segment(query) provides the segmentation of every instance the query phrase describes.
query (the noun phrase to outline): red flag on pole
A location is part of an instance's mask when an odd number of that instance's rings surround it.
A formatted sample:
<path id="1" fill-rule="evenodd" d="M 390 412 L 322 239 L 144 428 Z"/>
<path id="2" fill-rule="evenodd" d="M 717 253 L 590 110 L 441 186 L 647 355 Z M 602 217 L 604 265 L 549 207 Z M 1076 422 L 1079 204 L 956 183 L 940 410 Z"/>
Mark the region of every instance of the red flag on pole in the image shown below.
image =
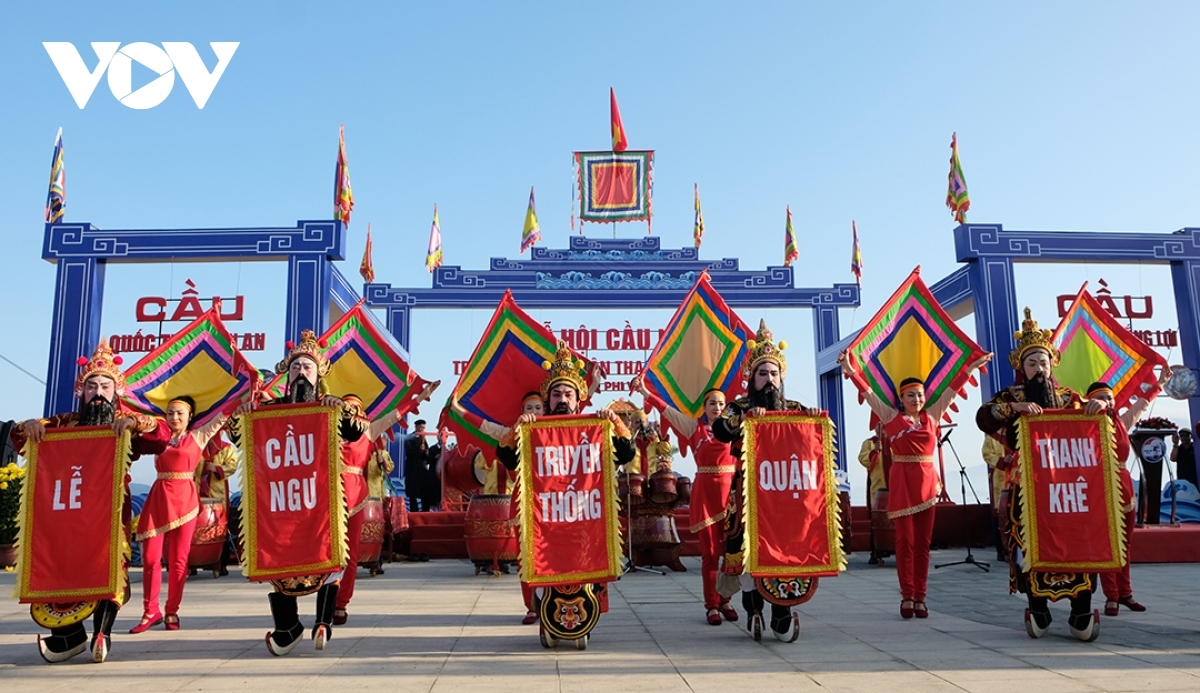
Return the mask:
<path id="1" fill-rule="evenodd" d="M 610 86 L 610 113 L 612 137 L 612 150 L 615 152 L 622 152 L 626 150 L 628 145 L 626 134 L 622 122 L 614 91 Z"/>

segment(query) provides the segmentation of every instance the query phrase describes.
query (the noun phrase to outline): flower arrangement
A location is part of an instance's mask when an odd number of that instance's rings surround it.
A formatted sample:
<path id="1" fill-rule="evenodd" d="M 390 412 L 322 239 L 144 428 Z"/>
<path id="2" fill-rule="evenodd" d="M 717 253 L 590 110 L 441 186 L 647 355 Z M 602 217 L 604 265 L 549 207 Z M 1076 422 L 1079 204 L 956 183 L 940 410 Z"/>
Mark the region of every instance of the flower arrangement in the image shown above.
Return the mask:
<path id="1" fill-rule="evenodd" d="M 1174 431 L 1179 428 L 1175 423 L 1163 417 L 1150 417 L 1138 421 L 1135 427 L 1141 430 L 1168 431 Z"/>
<path id="2" fill-rule="evenodd" d="M 16 541 L 18 530 L 18 517 L 20 506 L 21 489 L 26 471 L 24 467 L 19 467 L 14 461 L 4 466 L 0 466 L 0 544 L 12 544 Z"/>

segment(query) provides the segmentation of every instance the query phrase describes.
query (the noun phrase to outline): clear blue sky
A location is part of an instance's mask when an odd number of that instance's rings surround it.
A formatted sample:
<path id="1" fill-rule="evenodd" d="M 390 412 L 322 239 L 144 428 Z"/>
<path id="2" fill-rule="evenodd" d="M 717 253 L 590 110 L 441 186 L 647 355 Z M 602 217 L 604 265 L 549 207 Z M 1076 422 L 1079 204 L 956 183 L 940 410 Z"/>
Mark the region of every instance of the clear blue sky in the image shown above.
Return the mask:
<path id="1" fill-rule="evenodd" d="M 0 226 L 7 242 L 0 279 L 7 332 L 0 353 L 44 379 L 55 267 L 41 261 L 42 215 L 53 136 L 63 126 L 67 152 L 67 219 L 113 229 L 292 225 L 296 220 L 330 217 L 337 126 L 344 123 L 356 201 L 343 273 L 354 275 L 368 222 L 372 222 L 377 276 L 398 286 L 427 286 L 423 258 L 433 204 L 439 204 L 446 263 L 481 270 L 491 257 L 516 257 L 528 188 L 535 185 L 545 245 L 564 247 L 571 213 L 572 151 L 608 147 L 608 87 L 616 88 L 631 148 L 655 149 L 654 230 L 668 248 L 690 244 L 693 183 L 699 183 L 707 226 L 702 258 L 738 257 L 749 270 L 781 263 L 784 207 L 791 204 L 801 248 L 797 282 L 811 287 L 849 281 L 850 222 L 857 219 L 866 263 L 862 309 L 842 312 L 843 330 L 859 327 L 918 263 L 931 283 L 955 269 L 950 216 L 944 207 L 949 137 L 957 130 L 972 201 L 971 220 L 1014 228 L 1170 231 L 1200 222 L 1194 206 L 1198 69 L 1192 47 L 1199 9 L 1194 3 L 862 3 L 828 6 L 803 3 L 615 2 L 591 3 L 123 3 L 58 2 L 51 8 L 19 3 L 7 8 L 0 32 L 0 190 Z M 84 110 L 78 109 L 40 43 L 70 40 L 93 65 L 90 41 L 191 41 L 211 68 L 210 40 L 242 43 L 203 111 L 196 108 L 180 81 L 161 106 L 137 112 L 119 104 L 102 81 Z M 132 301 L 145 294 L 177 296 L 186 277 L 208 290 L 254 296 L 256 319 L 282 343 L 283 270 L 264 265 L 119 268 L 110 271 L 104 318 L 105 331 L 132 331 Z M 1166 269 L 1083 266 L 1021 271 L 1019 296 L 1053 325 L 1051 297 L 1104 276 L 1117 294 L 1154 294 L 1162 307 L 1146 328 L 1175 327 Z M 417 313 L 413 364 L 425 376 L 453 381 L 447 355 L 466 359 L 486 322 L 486 311 L 440 316 Z M 792 342 L 789 393 L 803 400 L 815 400 L 811 360 L 811 317 L 801 310 L 765 313 L 776 335 Z M 42 385 L 3 362 L 0 418 L 26 419 L 42 408 Z M 537 316 L 561 324 L 661 326 L 670 315 L 577 315 L 560 311 Z M 964 429 L 959 451 L 970 465 L 977 465 L 978 436 Z M 846 446 L 856 452 L 867 415 L 857 407 Z M 644 234 L 643 224 L 618 227 L 621 236 Z M 281 355 L 273 350 L 259 359 L 268 367 Z"/>

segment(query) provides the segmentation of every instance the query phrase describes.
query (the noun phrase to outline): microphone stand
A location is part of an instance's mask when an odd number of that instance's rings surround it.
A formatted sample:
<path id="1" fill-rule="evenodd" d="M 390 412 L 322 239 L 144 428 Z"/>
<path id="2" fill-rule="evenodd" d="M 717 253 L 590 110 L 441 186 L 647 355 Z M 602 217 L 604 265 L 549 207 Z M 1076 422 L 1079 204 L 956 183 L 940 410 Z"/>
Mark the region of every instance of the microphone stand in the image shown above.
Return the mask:
<path id="1" fill-rule="evenodd" d="M 949 429 L 938 441 L 939 453 L 944 443 L 948 444 L 959 467 L 960 479 L 960 487 L 962 498 L 962 506 L 964 513 L 966 506 L 966 490 L 969 486 L 977 505 L 981 504 L 977 494 L 967 475 L 965 468 L 952 443 L 949 439 L 953 429 Z M 965 540 L 967 552 L 966 556 L 963 560 L 935 565 L 935 569 L 965 564 L 972 565 L 986 572 L 990 572 L 990 563 L 978 560 L 973 556 L 972 549 L 971 533 L 970 528 L 971 524 L 969 520 L 964 521 Z"/>

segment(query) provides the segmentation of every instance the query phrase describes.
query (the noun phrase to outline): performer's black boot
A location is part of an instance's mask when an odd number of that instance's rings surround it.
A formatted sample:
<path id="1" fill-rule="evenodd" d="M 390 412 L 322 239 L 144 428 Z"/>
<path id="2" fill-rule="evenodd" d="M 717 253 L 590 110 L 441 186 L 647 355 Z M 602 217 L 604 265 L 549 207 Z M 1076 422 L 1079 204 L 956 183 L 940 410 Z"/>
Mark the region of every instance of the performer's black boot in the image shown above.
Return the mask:
<path id="1" fill-rule="evenodd" d="M 1075 637 L 1081 641 L 1088 642 L 1096 640 L 1099 634 L 1099 613 L 1091 610 L 1091 592 L 1086 592 L 1070 599 L 1071 605 L 1071 614 L 1068 619 L 1070 630 Z"/>
<path id="2" fill-rule="evenodd" d="M 327 641 L 332 638 L 332 624 L 339 587 L 339 583 L 327 583 L 321 587 L 317 594 L 316 616 L 317 622 L 312 632 L 312 638 L 316 650 L 323 650 Z"/>
<path id="3" fill-rule="evenodd" d="M 100 600 L 93 615 L 93 628 L 92 647 L 93 661 L 100 664 L 106 660 L 111 644 L 111 633 L 119 607 L 117 603 L 109 600 Z"/>
<path id="4" fill-rule="evenodd" d="M 273 592 L 268 595 L 275 629 L 267 634 L 266 643 L 269 650 L 273 655 L 280 656 L 288 654 L 298 643 L 304 628 L 298 616 L 297 598 L 280 592 Z"/>
<path id="5" fill-rule="evenodd" d="M 65 661 L 87 649 L 87 632 L 85 626 L 81 622 L 68 626 L 51 629 L 51 635 L 44 637 L 38 635 L 38 642 L 39 652 L 43 659 L 51 664 Z"/>
<path id="6" fill-rule="evenodd" d="M 1025 614 L 1025 625 L 1027 633 L 1031 638 L 1040 638 L 1044 636 L 1052 621 L 1048 606 L 1048 600 L 1043 597 L 1037 597 L 1030 594 L 1027 595 L 1029 607 Z"/>
<path id="7" fill-rule="evenodd" d="M 765 601 L 762 595 L 756 590 L 742 591 L 742 601 L 743 607 L 747 614 L 747 628 L 752 638 L 757 641 L 761 639 L 763 627 L 763 622 L 762 609 Z"/>

